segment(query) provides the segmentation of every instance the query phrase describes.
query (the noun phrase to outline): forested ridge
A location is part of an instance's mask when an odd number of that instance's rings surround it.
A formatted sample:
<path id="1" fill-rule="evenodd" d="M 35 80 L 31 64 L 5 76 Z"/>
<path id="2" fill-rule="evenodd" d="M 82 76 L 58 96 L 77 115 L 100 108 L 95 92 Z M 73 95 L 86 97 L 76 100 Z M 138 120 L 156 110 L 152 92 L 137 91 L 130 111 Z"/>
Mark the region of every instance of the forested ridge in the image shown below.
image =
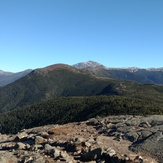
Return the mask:
<path id="1" fill-rule="evenodd" d="M 163 114 L 163 103 L 157 103 L 152 101 L 127 97 L 113 96 L 94 96 L 90 97 L 70 97 L 58 98 L 26 107 L 17 109 L 7 113 L 0 113 L 0 133 L 15 133 L 21 130 L 21 129 L 50 124 L 61 124 L 70 122 L 86 120 L 92 117 L 100 116 L 117 115 L 144 115 L 159 114 Z"/>

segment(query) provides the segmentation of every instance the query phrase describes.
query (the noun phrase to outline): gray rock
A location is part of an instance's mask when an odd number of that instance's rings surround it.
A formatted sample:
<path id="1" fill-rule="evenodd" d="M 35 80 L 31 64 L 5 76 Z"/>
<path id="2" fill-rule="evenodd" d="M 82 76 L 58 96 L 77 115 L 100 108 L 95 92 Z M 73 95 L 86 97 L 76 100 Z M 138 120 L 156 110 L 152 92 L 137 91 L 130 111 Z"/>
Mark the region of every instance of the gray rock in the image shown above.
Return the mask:
<path id="1" fill-rule="evenodd" d="M 17 143 L 15 148 L 20 150 L 24 150 L 27 149 L 27 145 L 21 142 L 19 142 Z"/>
<path id="2" fill-rule="evenodd" d="M 139 126 L 140 122 L 141 122 L 140 118 L 134 118 L 126 122 L 126 125 L 129 126 L 135 126 L 133 127 L 138 126 Z"/>
<path id="3" fill-rule="evenodd" d="M 162 162 L 163 160 L 162 156 L 163 152 L 163 136 L 162 132 L 159 132 L 158 130 L 158 132 L 152 135 L 147 139 L 146 139 L 142 142 L 133 144 L 133 145 L 129 148 L 135 152 L 142 152 L 151 154 L 157 156 Z"/>
<path id="4" fill-rule="evenodd" d="M 45 158 L 39 155 L 40 156 L 36 157 L 33 161 L 30 162 L 33 163 L 46 163 L 47 162 Z"/>
<path id="5" fill-rule="evenodd" d="M 139 124 L 139 128 L 140 127 L 148 128 L 152 126 L 148 123 L 150 122 L 142 122 Z"/>
<path id="6" fill-rule="evenodd" d="M 98 119 L 94 118 L 90 119 L 87 123 L 89 125 L 94 125 L 95 126 L 100 125 L 100 121 Z"/>
<path id="7" fill-rule="evenodd" d="M 43 149 L 43 145 L 39 144 L 35 145 L 33 145 L 31 149 L 34 151 L 39 151 L 37 150 Z"/>
<path id="8" fill-rule="evenodd" d="M 37 145 L 41 145 L 46 143 L 47 141 L 48 140 L 40 136 L 36 136 L 35 141 L 36 146 Z"/>
<path id="9" fill-rule="evenodd" d="M 92 144 L 88 142 L 84 142 L 84 145 L 87 147 L 91 147 Z"/>
<path id="10" fill-rule="evenodd" d="M 51 156 L 55 158 L 62 156 L 61 155 L 61 150 L 55 147 L 50 151 Z"/>
<path id="11" fill-rule="evenodd" d="M 22 141 L 27 140 L 28 136 L 29 135 L 25 132 L 23 132 L 18 134 L 17 134 L 15 138 L 15 141 Z"/>
<path id="12" fill-rule="evenodd" d="M 53 147 L 50 145 L 49 144 L 45 144 L 44 151 L 45 154 L 50 156 L 53 157 L 54 157 L 54 153 L 55 147 Z"/>
<path id="13" fill-rule="evenodd" d="M 141 120 L 147 122 L 152 126 L 163 125 L 163 116 L 161 115 L 154 115 L 150 116 L 140 118 L 143 119 Z"/>
<path id="14" fill-rule="evenodd" d="M 107 118 L 106 122 L 109 123 L 115 124 L 119 123 L 123 123 L 127 121 L 129 119 L 133 117 L 131 116 L 127 116 L 121 115 L 119 116 L 115 116 Z"/>
<path id="15" fill-rule="evenodd" d="M 60 160 L 65 161 L 68 163 L 73 162 L 74 162 L 74 158 L 71 156 L 65 151 L 61 151 L 60 156 L 61 157 Z"/>
<path id="16" fill-rule="evenodd" d="M 114 150 L 110 148 L 108 148 L 105 153 L 105 155 L 109 155 L 111 157 L 115 155 L 116 155 L 116 154 L 115 150 Z"/>
<path id="17" fill-rule="evenodd" d="M 137 133 L 138 132 L 132 131 L 128 132 L 124 135 L 124 138 L 132 142 L 134 142 L 138 140 L 139 136 Z"/>
<path id="18" fill-rule="evenodd" d="M 90 161 L 97 160 L 101 157 L 102 153 L 102 149 L 101 148 L 97 148 L 91 151 L 82 153 L 81 156 L 81 160 L 84 161 Z"/>
<path id="19" fill-rule="evenodd" d="M 131 130 L 131 126 L 125 126 L 121 127 L 117 127 L 116 133 L 117 132 L 125 133 Z"/>
<path id="20" fill-rule="evenodd" d="M 16 143 L 14 142 L 7 142 L 6 144 L 6 142 L 0 145 L 0 147 L 1 150 L 12 150 L 16 148 Z"/>
<path id="21" fill-rule="evenodd" d="M 162 132 L 163 132 L 163 125 L 158 125 L 158 130 Z"/>
<path id="22" fill-rule="evenodd" d="M 149 130 L 142 130 L 136 133 L 140 134 L 139 135 L 139 140 L 145 139 L 152 135 L 152 132 Z"/>
<path id="23" fill-rule="evenodd" d="M 16 157 L 11 154 L 13 153 L 8 152 L 0 151 L 0 163 L 17 163 L 17 158 Z"/>

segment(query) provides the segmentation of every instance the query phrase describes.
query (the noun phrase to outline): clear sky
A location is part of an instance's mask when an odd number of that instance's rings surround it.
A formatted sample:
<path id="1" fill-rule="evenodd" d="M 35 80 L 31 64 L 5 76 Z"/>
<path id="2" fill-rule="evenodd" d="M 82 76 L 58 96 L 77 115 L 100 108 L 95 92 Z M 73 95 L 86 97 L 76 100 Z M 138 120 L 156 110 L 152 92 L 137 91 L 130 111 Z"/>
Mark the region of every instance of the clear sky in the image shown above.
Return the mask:
<path id="1" fill-rule="evenodd" d="M 0 70 L 15 72 L 21 71 L 30 68 L 34 69 L 57 63 L 64 63 L 72 65 L 79 62 L 91 60 L 101 63 L 108 67 L 140 67 L 144 68 L 155 67 L 163 67 L 163 0 L 0 0 Z"/>

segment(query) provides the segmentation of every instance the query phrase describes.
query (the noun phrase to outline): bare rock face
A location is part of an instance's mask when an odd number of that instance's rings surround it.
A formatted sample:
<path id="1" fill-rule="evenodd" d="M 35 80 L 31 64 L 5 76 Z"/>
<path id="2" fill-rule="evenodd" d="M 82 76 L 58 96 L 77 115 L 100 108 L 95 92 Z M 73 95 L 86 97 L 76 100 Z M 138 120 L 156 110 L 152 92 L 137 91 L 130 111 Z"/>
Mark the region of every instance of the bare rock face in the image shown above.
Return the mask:
<path id="1" fill-rule="evenodd" d="M 0 163 L 53 163 L 57 162 L 78 163 L 82 162 L 95 163 L 163 163 L 163 116 L 150 116 L 146 117 L 136 116 L 137 117 L 129 116 L 111 116 L 103 118 L 100 117 L 91 119 L 87 121 L 83 122 L 79 122 L 62 125 L 51 125 L 34 128 L 25 130 L 15 135 L 0 135 Z"/>
<path id="2" fill-rule="evenodd" d="M 3 163 L 17 163 L 18 161 L 16 157 L 11 153 L 3 151 L 1 151 L 0 154 L 0 162 Z"/>
<path id="3" fill-rule="evenodd" d="M 157 132 L 153 134 L 146 139 L 145 139 L 141 142 L 137 142 L 131 145 L 130 149 L 136 152 L 143 151 L 141 152 L 145 151 L 149 153 L 153 153 L 152 154 L 157 156 L 161 161 L 163 157 L 163 134 L 162 134 L 163 132 L 161 131 L 157 131 Z"/>

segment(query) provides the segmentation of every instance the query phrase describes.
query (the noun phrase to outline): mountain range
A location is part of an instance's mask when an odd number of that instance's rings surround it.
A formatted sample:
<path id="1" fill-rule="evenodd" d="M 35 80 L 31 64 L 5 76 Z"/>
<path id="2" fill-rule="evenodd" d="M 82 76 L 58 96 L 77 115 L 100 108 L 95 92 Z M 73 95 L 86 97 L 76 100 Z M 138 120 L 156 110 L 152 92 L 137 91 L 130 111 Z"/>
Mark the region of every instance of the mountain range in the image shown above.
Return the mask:
<path id="1" fill-rule="evenodd" d="M 24 76 L 9 84 L 0 88 L 0 132 L 7 133 L 18 131 L 24 128 L 26 128 L 54 123 L 65 123 L 73 121 L 78 121 L 101 115 L 105 116 L 110 115 L 130 114 L 134 115 L 163 114 L 163 86 L 156 84 L 144 84 L 129 80 L 122 80 L 112 79 L 108 77 L 97 75 L 84 70 L 89 69 L 103 69 L 108 70 L 105 66 L 90 62 L 84 65 L 83 69 L 82 63 L 76 69 L 77 65 L 71 66 L 64 64 L 57 64 L 33 70 L 28 73 Z"/>
<path id="2" fill-rule="evenodd" d="M 104 77 L 119 80 L 129 80 L 134 81 L 145 84 L 163 84 L 163 68 L 152 68 L 144 69 L 135 67 L 125 68 L 109 68 L 96 62 L 91 61 L 87 62 L 84 62 L 76 64 L 73 66 L 79 69 L 83 72 L 88 74 L 95 75 L 100 77 Z"/>
<path id="3" fill-rule="evenodd" d="M 146 68 L 148 69 L 134 67 L 124 68 L 110 68 L 103 65 L 97 62 L 91 61 L 87 61 L 89 62 L 81 62 L 71 66 L 75 68 L 76 68 L 82 72 L 88 74 L 100 77 L 112 79 L 121 80 L 129 80 L 138 82 L 144 84 L 163 84 L 163 68 Z M 31 72 L 33 70 L 29 69 L 24 71 L 15 73 L 10 72 L 6 72 L 2 70 L 0 70 L 0 87 L 7 85 L 25 76 Z"/>
<path id="4" fill-rule="evenodd" d="M 61 64 L 52 65 L 44 68 L 34 70 L 30 73 L 22 78 L 4 87 L 0 87 L 0 112 L 14 109 L 14 108 L 36 103 L 42 101 L 49 100 L 57 97 L 76 96 L 88 96 L 104 94 L 118 94 L 121 92 L 117 90 L 116 85 L 112 80 L 102 79 L 83 73 L 79 70 L 73 67 L 67 65 Z"/>
<path id="5" fill-rule="evenodd" d="M 137 97 L 154 100 L 155 96 L 157 101 L 163 100 L 163 86 L 151 85 L 144 85 L 133 81 L 117 80 L 99 76 L 97 75 L 92 75 L 91 73 L 87 73 L 80 67 L 80 69 L 67 65 L 63 64 L 56 64 L 44 68 L 36 69 L 32 71 L 25 76 L 14 82 L 10 84 L 0 88 L 0 112 L 4 112 L 7 111 L 12 110 L 18 107 L 21 107 L 44 101 L 53 99 L 58 97 L 77 96 L 85 96 L 108 95 L 117 95 L 124 96 Z M 92 66 L 86 69 L 92 68 L 95 69 L 100 67 Z"/>

